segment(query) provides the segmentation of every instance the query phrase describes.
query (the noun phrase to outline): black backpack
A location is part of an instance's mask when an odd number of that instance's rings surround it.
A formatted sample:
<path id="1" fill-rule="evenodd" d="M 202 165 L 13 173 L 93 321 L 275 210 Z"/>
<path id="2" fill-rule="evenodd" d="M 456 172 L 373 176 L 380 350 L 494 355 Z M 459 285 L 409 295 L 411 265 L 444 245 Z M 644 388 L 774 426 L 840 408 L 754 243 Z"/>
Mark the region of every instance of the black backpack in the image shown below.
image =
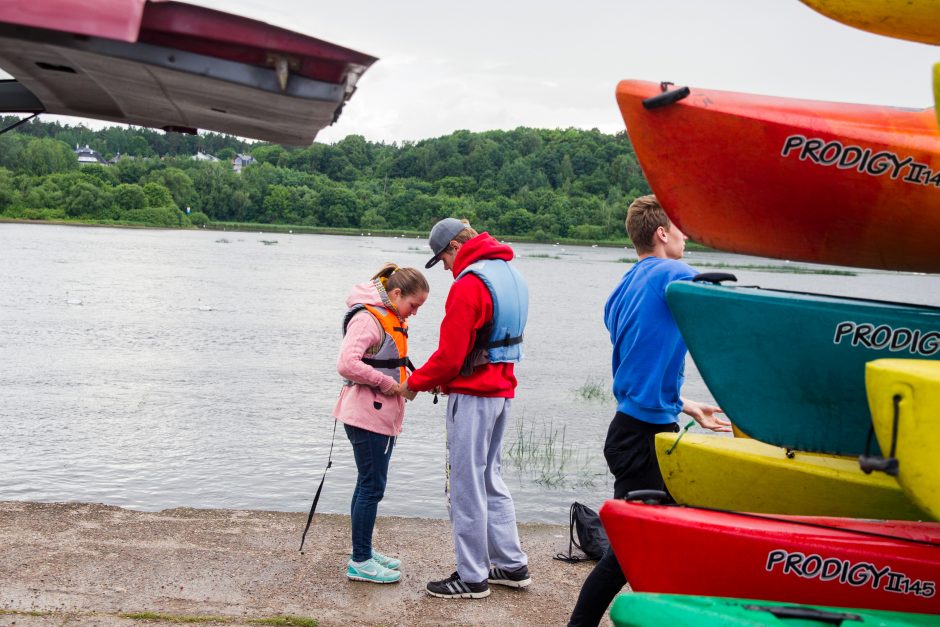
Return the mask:
<path id="1" fill-rule="evenodd" d="M 570 508 L 569 535 L 569 545 L 568 554 L 558 553 L 554 559 L 570 563 L 577 562 L 587 559 L 598 560 L 605 554 L 609 547 L 609 540 L 596 512 L 590 508 L 578 502 L 574 502 Z M 586 555 L 583 557 L 571 554 L 573 546 L 579 549 Z"/>

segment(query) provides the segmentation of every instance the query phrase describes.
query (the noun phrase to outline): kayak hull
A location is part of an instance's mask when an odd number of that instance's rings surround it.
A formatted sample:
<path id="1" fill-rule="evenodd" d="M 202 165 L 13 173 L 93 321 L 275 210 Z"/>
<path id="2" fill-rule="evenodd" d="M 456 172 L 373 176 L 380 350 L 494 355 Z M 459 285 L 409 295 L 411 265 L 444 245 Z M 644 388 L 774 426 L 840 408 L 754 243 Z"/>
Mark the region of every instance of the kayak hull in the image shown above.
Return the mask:
<path id="1" fill-rule="evenodd" d="M 933 626 L 937 624 L 937 617 L 932 615 L 820 606 L 797 605 L 772 601 L 650 593 L 622 593 L 616 598 L 610 610 L 610 618 L 616 627 L 646 627 L 650 625 L 685 625 L 727 627 L 753 627 L 759 625 L 780 626 L 798 618 L 800 626 L 818 625 L 823 626 L 836 624 L 840 617 L 847 621 L 841 624 L 857 626 L 900 627 Z"/>
<path id="2" fill-rule="evenodd" d="M 934 360 L 940 358 L 940 308 L 752 288 L 709 285 L 682 281 L 670 284 L 667 289 L 667 302 L 696 365 L 708 387 L 730 420 L 751 437 L 766 443 L 804 451 L 841 455 L 864 454 L 871 422 L 865 390 L 864 368 L 867 361 L 890 356 Z"/>
<path id="3" fill-rule="evenodd" d="M 857 458 L 790 451 L 754 440 L 685 433 L 676 445 L 676 433 L 656 434 L 655 443 L 659 466 L 670 494 L 680 504 L 740 511 L 785 514 L 904 520 L 923 520 L 925 516 L 904 493 L 894 478 L 880 473 L 866 474 L 860 470 Z"/>
<path id="4" fill-rule="evenodd" d="M 632 145 L 654 193 L 672 220 L 694 241 L 725 251 L 827 264 L 940 273 L 936 242 L 940 237 L 940 142 L 934 111 L 790 99 L 693 88 L 689 96 L 668 105 L 647 110 L 642 101 L 661 93 L 659 84 L 626 79 L 617 86 L 616 96 Z"/>
<path id="5" fill-rule="evenodd" d="M 786 602 L 932 614 L 940 614 L 940 598 L 935 591 L 940 574 L 940 524 L 893 521 L 871 521 L 843 518 L 771 516 L 609 500 L 601 507 L 600 516 L 615 553 L 634 591 L 712 596 L 734 594 L 740 597 Z"/>
<path id="6" fill-rule="evenodd" d="M 940 434 L 940 362 L 930 361 L 884 359 L 871 362 L 866 367 L 866 384 L 875 433 L 883 451 L 890 455 L 894 431 L 894 396 L 899 397 L 897 436 L 894 456 L 898 461 L 898 481 L 910 500 L 936 520 L 940 520 Z"/>

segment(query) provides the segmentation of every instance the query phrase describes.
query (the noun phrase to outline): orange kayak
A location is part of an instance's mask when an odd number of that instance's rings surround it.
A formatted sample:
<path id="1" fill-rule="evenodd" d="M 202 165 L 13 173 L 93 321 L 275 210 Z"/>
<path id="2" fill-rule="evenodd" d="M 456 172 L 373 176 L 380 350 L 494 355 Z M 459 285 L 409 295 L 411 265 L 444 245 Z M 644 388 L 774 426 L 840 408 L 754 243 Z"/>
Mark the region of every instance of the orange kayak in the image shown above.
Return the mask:
<path id="1" fill-rule="evenodd" d="M 940 272 L 940 135 L 934 109 L 911 109 L 802 100 L 691 88 L 671 88 L 664 93 L 658 83 L 625 79 L 618 84 L 616 95 L 631 141 L 651 187 L 669 215 L 691 239 L 725 251 L 820 263 L 907 271 Z"/>

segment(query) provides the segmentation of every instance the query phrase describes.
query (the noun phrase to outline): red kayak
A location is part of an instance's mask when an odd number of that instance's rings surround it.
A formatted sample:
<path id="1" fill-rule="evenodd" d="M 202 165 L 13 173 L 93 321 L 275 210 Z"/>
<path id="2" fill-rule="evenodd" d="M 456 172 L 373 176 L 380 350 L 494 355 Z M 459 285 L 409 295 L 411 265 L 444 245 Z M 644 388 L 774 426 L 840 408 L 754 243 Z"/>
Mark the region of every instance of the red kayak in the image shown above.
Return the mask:
<path id="1" fill-rule="evenodd" d="M 616 94 L 631 142 L 651 187 L 670 217 L 693 240 L 726 251 L 801 261 L 907 271 L 940 272 L 940 141 L 934 109 L 911 109 L 802 100 L 691 88 L 677 88 L 644 81 L 626 80 L 619 83 Z"/>
<path id="2" fill-rule="evenodd" d="M 376 59 L 371 56 L 261 22 L 202 7 L 161 0 L 71 0 L 15 1 L 0 2 L 0 66 L 16 80 L 0 82 L 0 112 L 42 112 L 71 115 L 192 133 L 201 128 L 280 143 L 310 145 L 318 130 L 333 123 L 355 90 L 358 79 Z"/>
<path id="3" fill-rule="evenodd" d="M 822 517 L 774 516 L 728 512 L 669 505 L 654 505 L 610 499 L 601 507 L 600 516 L 617 557 L 634 591 L 764 599 L 777 601 L 935 614 L 940 614 L 940 598 L 937 594 L 937 584 L 940 579 L 940 524 Z"/>

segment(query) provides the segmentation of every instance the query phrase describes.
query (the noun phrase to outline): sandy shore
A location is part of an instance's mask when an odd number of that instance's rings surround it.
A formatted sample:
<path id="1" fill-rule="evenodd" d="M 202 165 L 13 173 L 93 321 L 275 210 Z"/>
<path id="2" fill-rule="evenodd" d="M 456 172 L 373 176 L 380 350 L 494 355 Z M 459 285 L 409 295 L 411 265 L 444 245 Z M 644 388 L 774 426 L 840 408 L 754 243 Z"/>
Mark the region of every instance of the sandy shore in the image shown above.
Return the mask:
<path id="1" fill-rule="evenodd" d="M 229 625 L 306 624 L 301 621 L 275 623 L 263 620 L 286 615 L 315 620 L 321 625 L 564 625 L 592 563 L 567 564 L 551 559 L 554 554 L 567 549 L 568 527 L 527 523 L 519 529 L 528 556 L 534 584 L 523 591 L 494 586 L 490 597 L 480 600 L 447 600 L 428 597 L 423 588 L 428 578 L 443 578 L 455 569 L 448 521 L 386 517 L 377 522 L 376 547 L 403 560 L 403 582 L 384 586 L 346 581 L 344 567 L 350 549 L 348 516 L 317 514 L 302 556 L 297 549 L 306 514 L 254 511 L 177 509 L 148 513 L 94 504 L 47 504 L 0 501 L 0 625 L 92 625 L 181 624 L 205 617 L 217 617 L 216 623 Z M 148 613 L 161 615 L 147 620 Z"/>

